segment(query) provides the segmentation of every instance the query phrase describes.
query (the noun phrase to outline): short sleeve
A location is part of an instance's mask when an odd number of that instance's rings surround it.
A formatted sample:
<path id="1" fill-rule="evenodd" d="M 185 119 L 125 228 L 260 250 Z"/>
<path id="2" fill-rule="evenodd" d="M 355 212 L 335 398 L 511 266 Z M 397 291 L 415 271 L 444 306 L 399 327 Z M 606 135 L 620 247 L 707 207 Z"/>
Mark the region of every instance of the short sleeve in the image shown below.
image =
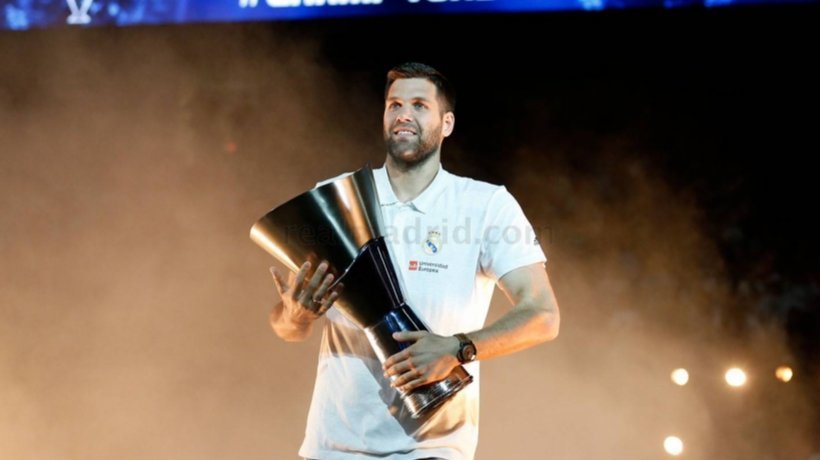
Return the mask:
<path id="1" fill-rule="evenodd" d="M 488 204 L 483 226 L 480 259 L 480 265 L 483 272 L 495 280 L 499 279 L 512 270 L 528 265 L 546 262 L 546 257 L 540 245 L 537 234 L 513 196 L 503 187 L 499 187 L 494 193 Z"/>

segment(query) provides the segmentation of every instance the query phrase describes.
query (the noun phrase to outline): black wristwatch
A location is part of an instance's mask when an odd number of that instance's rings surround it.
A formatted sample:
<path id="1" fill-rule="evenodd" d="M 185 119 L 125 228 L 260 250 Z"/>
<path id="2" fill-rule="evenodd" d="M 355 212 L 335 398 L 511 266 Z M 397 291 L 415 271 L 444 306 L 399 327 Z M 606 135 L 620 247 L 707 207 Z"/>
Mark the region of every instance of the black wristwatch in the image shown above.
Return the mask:
<path id="1" fill-rule="evenodd" d="M 454 335 L 459 341 L 459 349 L 456 356 L 460 363 L 464 364 L 470 362 L 475 361 L 477 352 L 475 345 L 464 333 L 459 333 Z"/>

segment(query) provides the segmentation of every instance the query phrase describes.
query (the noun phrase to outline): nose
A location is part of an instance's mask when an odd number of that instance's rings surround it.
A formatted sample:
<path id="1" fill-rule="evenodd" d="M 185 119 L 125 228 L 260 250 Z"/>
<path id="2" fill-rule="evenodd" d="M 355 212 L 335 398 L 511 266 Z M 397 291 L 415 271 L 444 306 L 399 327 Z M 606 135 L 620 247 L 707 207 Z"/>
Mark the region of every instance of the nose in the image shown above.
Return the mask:
<path id="1" fill-rule="evenodd" d="M 396 117 L 397 122 L 401 123 L 402 122 L 409 122 L 413 120 L 410 109 L 409 107 L 403 107 L 398 110 Z"/>

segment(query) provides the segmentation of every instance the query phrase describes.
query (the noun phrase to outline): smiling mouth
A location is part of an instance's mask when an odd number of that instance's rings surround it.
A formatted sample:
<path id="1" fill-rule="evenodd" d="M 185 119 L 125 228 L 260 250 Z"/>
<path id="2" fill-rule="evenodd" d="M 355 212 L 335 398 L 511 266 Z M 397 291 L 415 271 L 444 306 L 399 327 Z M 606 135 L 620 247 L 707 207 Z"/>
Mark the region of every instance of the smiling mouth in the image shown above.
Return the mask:
<path id="1" fill-rule="evenodd" d="M 416 135 L 417 134 L 415 130 L 409 128 L 403 127 L 402 128 L 398 128 L 393 130 L 393 134 L 400 137 L 411 137 Z"/>

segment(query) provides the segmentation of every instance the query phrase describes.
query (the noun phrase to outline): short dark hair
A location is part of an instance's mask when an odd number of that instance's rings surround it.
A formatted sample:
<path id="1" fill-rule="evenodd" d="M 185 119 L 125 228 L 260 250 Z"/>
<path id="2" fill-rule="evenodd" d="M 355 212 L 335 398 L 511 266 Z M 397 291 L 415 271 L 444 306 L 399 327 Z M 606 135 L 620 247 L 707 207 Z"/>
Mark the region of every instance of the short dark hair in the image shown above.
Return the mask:
<path id="1" fill-rule="evenodd" d="M 385 89 L 385 99 L 392 84 L 398 79 L 421 78 L 428 80 L 436 86 L 438 98 L 442 104 L 444 112 L 450 111 L 454 113 L 455 107 L 456 97 L 454 88 L 446 77 L 434 68 L 425 64 L 414 62 L 408 62 L 396 66 L 388 71 Z"/>

